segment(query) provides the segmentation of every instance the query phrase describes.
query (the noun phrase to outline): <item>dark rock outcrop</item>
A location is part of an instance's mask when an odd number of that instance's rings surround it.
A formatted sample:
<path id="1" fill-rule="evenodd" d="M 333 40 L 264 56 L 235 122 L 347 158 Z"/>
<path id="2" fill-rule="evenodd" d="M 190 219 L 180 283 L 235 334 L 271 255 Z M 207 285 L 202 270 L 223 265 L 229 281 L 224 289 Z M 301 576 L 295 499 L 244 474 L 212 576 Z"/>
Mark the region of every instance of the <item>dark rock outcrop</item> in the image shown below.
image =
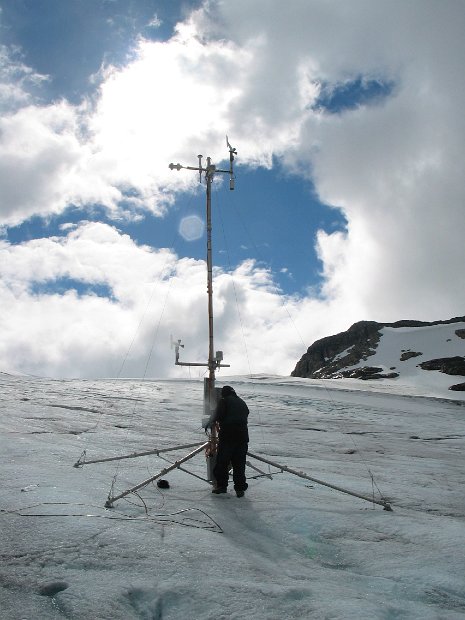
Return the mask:
<path id="1" fill-rule="evenodd" d="M 433 359 L 433 360 L 426 361 L 419 364 L 420 367 L 425 370 L 438 370 L 443 373 L 450 375 L 458 375 L 465 376 L 465 357 L 456 356 L 454 357 Z"/>
<path id="2" fill-rule="evenodd" d="M 385 327 L 392 327 L 396 328 L 405 327 L 426 327 L 430 326 L 451 324 L 461 322 L 465 322 L 465 315 L 460 317 L 454 317 L 450 319 L 446 320 L 440 320 L 429 322 L 420 321 L 414 320 L 402 320 L 392 323 L 387 323 L 381 324 Z"/>
<path id="3" fill-rule="evenodd" d="M 465 391 L 465 381 L 464 383 L 456 384 L 449 387 L 448 389 L 454 391 Z"/>
<path id="4" fill-rule="evenodd" d="M 465 329 L 457 329 L 459 330 L 455 330 L 455 334 L 460 338 L 465 339 Z"/>
<path id="5" fill-rule="evenodd" d="M 291 375 L 297 377 L 320 378 L 330 377 L 342 369 L 356 364 L 374 354 L 380 338 L 380 330 L 384 325 L 371 321 L 364 321 L 353 324 L 347 331 L 318 340 L 310 347 L 297 364 Z"/>
<path id="6" fill-rule="evenodd" d="M 400 357 L 400 361 L 405 361 L 409 359 L 415 357 L 423 355 L 421 354 L 423 353 L 419 352 L 406 351 L 402 353 Z"/>
<path id="7" fill-rule="evenodd" d="M 364 366 L 355 369 L 349 370 L 342 370 L 339 374 L 333 375 L 333 378 L 338 378 L 342 377 L 347 378 L 355 378 L 363 380 L 377 379 L 386 378 L 395 378 L 399 376 L 399 373 L 394 372 L 388 373 L 382 373 L 383 369 L 379 367 Z"/>

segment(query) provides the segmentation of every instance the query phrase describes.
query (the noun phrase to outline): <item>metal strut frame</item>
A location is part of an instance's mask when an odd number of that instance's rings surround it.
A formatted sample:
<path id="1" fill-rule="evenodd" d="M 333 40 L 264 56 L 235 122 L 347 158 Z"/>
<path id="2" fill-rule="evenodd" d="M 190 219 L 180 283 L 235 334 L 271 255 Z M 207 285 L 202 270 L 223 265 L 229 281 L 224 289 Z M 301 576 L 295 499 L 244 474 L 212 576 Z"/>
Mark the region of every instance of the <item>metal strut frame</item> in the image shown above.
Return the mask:
<path id="1" fill-rule="evenodd" d="M 205 442 L 190 453 L 184 457 L 178 460 L 170 466 L 165 468 L 155 475 L 134 486 L 115 496 L 109 495 L 105 504 L 105 507 L 112 509 L 114 502 L 146 486 L 157 479 L 176 468 L 206 448 L 209 444 L 209 442 Z"/>
<path id="2" fill-rule="evenodd" d="M 101 459 L 89 460 L 85 460 L 85 451 L 74 465 L 75 469 L 86 465 L 105 462 L 136 458 L 153 454 L 158 455 L 162 453 L 173 451 L 179 449 L 181 449 L 199 446 L 199 442 L 195 442 L 197 443 L 185 444 L 168 448 L 159 449 L 155 449 L 147 451 L 140 452 L 136 452 L 125 455 L 113 457 L 109 457 Z"/>
<path id="3" fill-rule="evenodd" d="M 160 450 L 154 450 L 115 457 L 84 462 L 75 464 L 75 468 L 87 464 L 111 461 L 142 456 L 167 452 L 182 448 L 197 446 L 195 450 L 159 472 L 155 475 L 134 486 L 120 494 L 115 496 L 109 495 L 104 506 L 112 509 L 114 502 L 144 487 L 169 472 L 177 468 L 186 473 L 192 474 L 180 466 L 185 462 L 189 460 L 204 449 L 209 447 L 210 441 L 200 444 L 188 444 Z M 392 511 L 392 507 L 388 501 L 384 499 L 379 500 L 318 479 L 307 474 L 258 455 L 248 452 L 248 456 L 286 472 L 338 491 L 381 506 L 387 511 Z M 271 474 L 266 474 L 252 465 L 249 461 L 247 465 L 253 469 L 265 475 L 271 479 Z"/>

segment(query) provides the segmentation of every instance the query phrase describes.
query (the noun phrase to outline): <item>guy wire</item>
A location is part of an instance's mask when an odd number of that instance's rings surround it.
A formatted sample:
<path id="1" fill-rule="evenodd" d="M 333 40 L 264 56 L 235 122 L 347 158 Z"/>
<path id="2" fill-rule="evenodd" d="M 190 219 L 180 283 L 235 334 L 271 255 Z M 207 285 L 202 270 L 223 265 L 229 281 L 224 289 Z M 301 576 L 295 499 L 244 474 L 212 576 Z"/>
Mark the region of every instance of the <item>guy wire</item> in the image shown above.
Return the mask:
<path id="1" fill-rule="evenodd" d="M 365 467 L 370 478 L 372 486 L 375 486 L 381 498 L 384 497 L 379 488 L 370 469 L 367 461 L 361 449 L 357 444 L 353 436 L 346 432 L 343 433 L 349 436 L 356 449 L 360 461 Z M 288 316 L 305 350 L 309 348 L 299 331 L 291 315 L 279 288 L 272 279 L 275 292 Z M 233 208 L 235 208 L 238 218 L 258 257 L 264 264 L 268 263 L 262 258 L 261 253 L 249 231 L 234 201 L 233 202 Z M 220 209 L 219 209 L 223 231 L 223 235 L 225 239 L 225 246 L 230 270 L 232 270 L 228 246 L 226 240 L 223 222 Z M 336 403 L 331 393 L 323 381 L 323 387 L 329 400 L 332 404 L 334 408 L 337 408 Z M 234 281 L 232 277 L 233 286 L 237 305 L 238 303 Z M 240 312 L 238 309 L 244 341 L 245 340 Z M 218 194 L 215 192 L 218 202 L 219 204 Z M 246 352 L 247 348 L 245 344 Z M 343 428 L 344 423 L 342 422 Z"/>
<path id="2" fill-rule="evenodd" d="M 153 354 L 159 331 L 173 283 L 174 276 L 171 274 L 161 310 L 152 337 L 150 349 L 148 353 L 141 381 L 136 391 L 136 395 L 140 394 L 143 384 L 146 380 L 149 365 Z M 155 281 L 152 285 L 152 290 L 148 301 L 143 312 L 131 342 L 127 350 L 117 374 L 112 383 L 114 386 L 119 381 L 128 358 L 136 340 L 138 334 L 152 304 L 155 294 L 157 290 Z M 178 231 L 175 230 L 170 244 L 167 253 L 162 269 L 160 271 L 160 278 L 164 279 L 168 273 L 168 268 L 172 257 L 172 253 L 169 249 L 173 247 Z M 123 441 L 123 447 L 127 444 L 130 428 L 129 424 Z M 193 199 L 192 194 L 184 207 L 183 212 L 188 209 Z M 117 461 L 115 469 L 114 479 L 117 477 L 121 462 Z M 137 402 L 135 402 L 130 416 L 133 419 L 137 409 Z"/>
<path id="3" fill-rule="evenodd" d="M 252 379 L 253 375 L 250 362 L 250 358 L 247 345 L 247 340 L 245 336 L 244 326 L 238 300 L 237 292 L 234 278 L 232 274 L 233 270 L 230 256 L 229 247 L 226 236 L 222 211 L 222 205 L 219 199 L 219 193 L 215 190 L 215 196 L 218 207 L 218 211 L 223 235 L 223 239 L 229 266 L 235 299 L 236 307 L 237 312 L 241 329 L 242 338 L 248 366 L 249 370 L 249 374 Z M 262 445 L 264 446 L 268 445 L 266 441 L 259 407 L 257 407 L 259 426 L 262 437 Z M 255 385 L 253 381 L 250 385 L 255 396 L 256 394 Z M 269 473 L 271 470 L 269 464 L 268 466 Z"/>

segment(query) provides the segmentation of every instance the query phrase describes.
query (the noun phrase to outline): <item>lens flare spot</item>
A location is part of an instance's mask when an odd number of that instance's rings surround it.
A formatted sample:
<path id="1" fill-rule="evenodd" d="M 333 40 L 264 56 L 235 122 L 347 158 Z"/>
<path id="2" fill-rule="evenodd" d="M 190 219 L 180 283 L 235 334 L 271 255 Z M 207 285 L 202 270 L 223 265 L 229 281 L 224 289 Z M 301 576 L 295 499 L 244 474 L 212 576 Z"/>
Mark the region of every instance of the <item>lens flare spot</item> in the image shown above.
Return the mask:
<path id="1" fill-rule="evenodd" d="M 195 215 L 190 215 L 192 216 L 187 216 L 182 219 L 179 226 L 179 232 L 182 237 L 187 241 L 193 241 L 197 240 L 201 238 L 204 232 L 205 225 L 203 220 L 199 216 Z"/>

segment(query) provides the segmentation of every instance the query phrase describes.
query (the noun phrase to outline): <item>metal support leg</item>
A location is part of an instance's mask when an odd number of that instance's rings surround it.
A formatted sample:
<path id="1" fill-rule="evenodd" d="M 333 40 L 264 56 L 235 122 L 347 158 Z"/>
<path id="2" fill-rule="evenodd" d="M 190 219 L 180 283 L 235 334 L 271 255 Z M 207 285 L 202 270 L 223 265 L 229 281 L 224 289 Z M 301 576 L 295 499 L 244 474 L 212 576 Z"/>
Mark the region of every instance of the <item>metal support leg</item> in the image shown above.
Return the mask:
<path id="1" fill-rule="evenodd" d="M 248 452 L 248 455 L 253 458 L 281 469 L 282 470 L 297 476 L 311 481 L 324 486 L 328 487 L 346 494 L 351 495 L 370 502 L 383 506 L 384 510 L 388 511 L 392 511 L 392 508 L 386 500 L 378 500 L 343 488 L 320 480 L 309 476 L 303 472 L 300 472 L 267 459 Z"/>
<path id="2" fill-rule="evenodd" d="M 148 451 L 140 452 L 136 452 L 125 455 L 100 459 L 86 461 L 81 459 L 85 456 L 85 450 L 78 461 L 74 465 L 74 467 L 78 468 L 86 465 L 106 462 L 126 459 L 137 458 L 141 456 L 145 456 L 154 454 L 158 455 L 162 453 L 180 449 L 183 449 L 198 446 L 201 444 L 197 441 L 196 443 L 186 444 L 176 446 L 168 448 L 158 449 L 153 449 Z"/>

